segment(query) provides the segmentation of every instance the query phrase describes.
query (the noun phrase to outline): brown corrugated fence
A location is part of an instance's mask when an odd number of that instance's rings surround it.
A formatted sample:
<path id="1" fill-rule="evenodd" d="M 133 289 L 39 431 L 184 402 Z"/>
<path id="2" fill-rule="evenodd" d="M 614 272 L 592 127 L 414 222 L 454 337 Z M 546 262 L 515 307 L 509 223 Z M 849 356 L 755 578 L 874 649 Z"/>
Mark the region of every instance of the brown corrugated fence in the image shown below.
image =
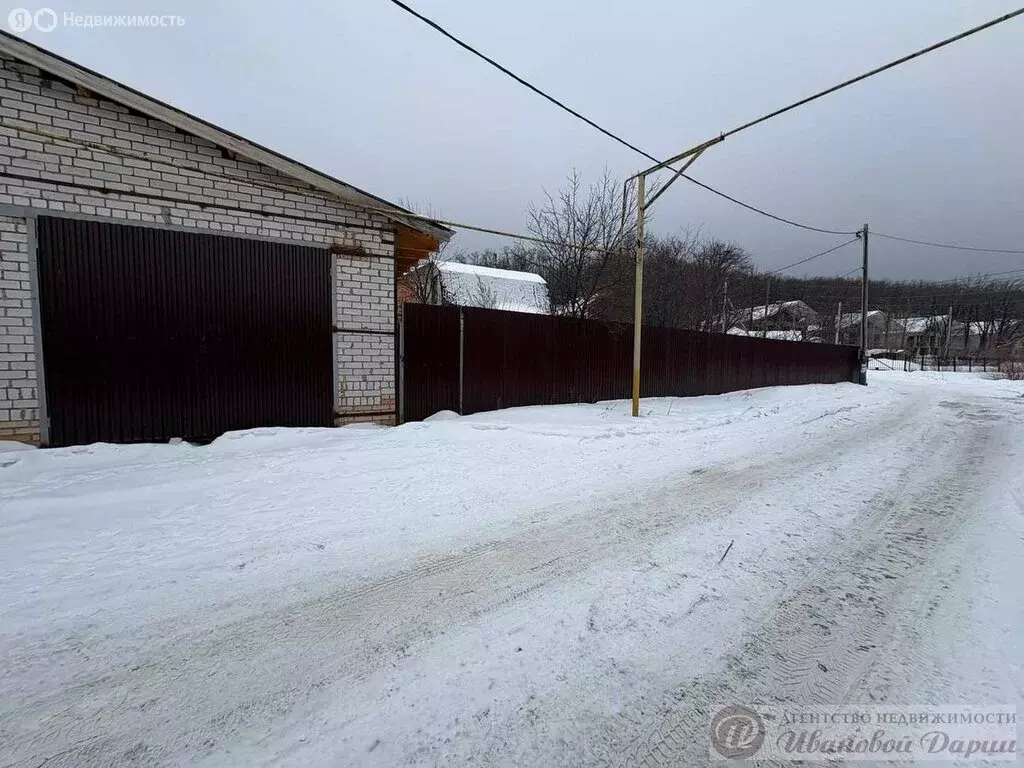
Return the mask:
<path id="1" fill-rule="evenodd" d="M 405 421 L 418 420 L 444 409 L 466 414 L 514 406 L 584 402 L 628 398 L 631 392 L 632 327 L 626 324 L 473 308 L 408 304 L 404 305 L 402 407 Z M 689 396 L 719 393 L 766 386 L 856 381 L 859 351 L 854 347 L 802 342 L 792 342 L 665 328 L 645 327 L 643 332 L 641 396 Z"/>

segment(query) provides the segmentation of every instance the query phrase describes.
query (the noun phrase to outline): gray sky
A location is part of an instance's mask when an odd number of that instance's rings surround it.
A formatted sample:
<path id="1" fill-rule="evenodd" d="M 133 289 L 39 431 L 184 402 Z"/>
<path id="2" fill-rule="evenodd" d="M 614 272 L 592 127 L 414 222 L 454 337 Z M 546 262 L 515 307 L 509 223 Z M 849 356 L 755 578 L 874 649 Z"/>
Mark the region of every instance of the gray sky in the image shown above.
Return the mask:
<path id="1" fill-rule="evenodd" d="M 212 0 L 51 0 L 46 7 L 75 14 L 174 13 L 186 19 L 183 28 L 64 28 L 24 35 L 40 45 L 391 200 L 404 199 L 451 219 L 523 231 L 525 207 L 576 167 L 590 180 L 604 169 L 626 176 L 650 163 L 540 99 L 385 0 L 302 0 L 293 3 L 227 2 Z M 667 156 L 821 88 L 1011 10 L 1017 0 L 715 0 L 522 0 L 500 3 L 477 0 L 409 0 L 412 6 L 593 119 L 658 156 Z M 1024 18 L 1019 18 L 729 139 L 704 155 L 690 171 L 703 182 L 783 216 L 827 228 L 854 229 L 869 221 L 873 230 L 916 238 L 1001 248 L 1024 249 Z M 841 242 L 842 238 L 805 232 L 759 217 L 681 180 L 658 202 L 652 228 L 665 234 L 690 226 L 743 245 L 763 268 L 776 268 Z M 1024 267 L 1024 256 L 943 251 L 874 238 L 871 249 L 874 276 L 936 278 Z M 794 272 L 833 275 L 857 266 L 860 253 L 852 245 Z M 488 237 L 460 233 L 455 243 L 464 249 L 499 244 Z M 37 0 L 3 1 L 10 7 L 43 8 Z"/>

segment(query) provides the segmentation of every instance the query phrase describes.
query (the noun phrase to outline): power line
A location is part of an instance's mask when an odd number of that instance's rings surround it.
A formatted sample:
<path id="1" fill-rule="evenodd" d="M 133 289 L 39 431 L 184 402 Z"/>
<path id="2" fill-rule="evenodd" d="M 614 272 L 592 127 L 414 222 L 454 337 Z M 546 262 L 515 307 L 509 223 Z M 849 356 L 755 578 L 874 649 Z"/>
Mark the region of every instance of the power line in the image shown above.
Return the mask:
<path id="1" fill-rule="evenodd" d="M 927 314 L 936 310 L 946 310 L 950 305 L 950 300 L 938 301 L 907 301 L 886 297 L 869 300 L 869 306 L 875 309 L 887 307 L 894 313 Z M 799 297 L 806 303 L 819 306 L 823 305 L 827 306 L 841 302 L 850 307 L 860 306 L 859 296 L 846 295 L 829 297 Z M 953 302 L 954 310 L 979 309 L 1002 306 L 1005 301 L 1004 297 L 993 297 L 989 299 L 978 299 L 963 303 Z M 1018 306 L 1017 299 L 1013 298 L 1010 302 L 1012 306 Z"/>
<path id="2" fill-rule="evenodd" d="M 517 82 L 561 109 L 586 123 L 603 134 L 626 147 L 656 162 L 658 160 L 640 148 L 601 126 L 586 116 L 547 93 L 502 65 L 498 62 L 457 37 L 440 25 L 399 0 L 390 0 L 393 4 L 420 20 L 462 48 L 486 62 Z"/>
<path id="3" fill-rule="evenodd" d="M 1024 273 L 1024 268 L 1018 268 L 1016 269 L 986 273 L 980 273 L 942 280 L 938 280 L 926 281 L 932 283 L 945 284 L 956 283 L 962 281 L 978 280 L 988 278 L 1015 274 Z M 965 286 L 964 290 L 970 291 L 978 289 Z M 998 281 L 1002 283 L 1007 281 Z"/>
<path id="4" fill-rule="evenodd" d="M 996 293 L 991 295 L 977 294 L 967 296 L 935 294 L 931 296 L 912 298 L 889 296 L 876 297 L 869 300 L 869 305 L 877 308 L 883 305 L 891 307 L 898 311 L 923 312 L 931 308 L 946 308 L 952 303 L 955 307 L 980 307 L 997 305 L 1007 301 L 1018 307 L 1024 297 L 1017 294 Z M 824 303 L 829 304 L 841 301 L 845 303 L 860 305 L 860 293 L 819 295 L 793 297 L 812 303 Z"/>
<path id="5" fill-rule="evenodd" d="M 763 210 L 720 191 L 686 174 L 681 174 L 682 178 L 716 195 L 754 212 L 775 220 L 803 229 L 826 234 L 845 235 L 855 234 L 855 231 L 840 231 L 820 228 L 794 221 Z"/>
<path id="6" fill-rule="evenodd" d="M 857 76 L 753 120 L 722 134 L 723 138 L 730 136 L 849 86 L 891 69 L 1011 19 L 1024 13 L 1024 7 L 964 31 L 952 37 L 945 39 Z"/>
<path id="7" fill-rule="evenodd" d="M 887 239 L 915 244 L 925 246 L 957 250 L 991 253 L 1006 254 L 1024 254 L 1024 250 L 986 248 L 965 246 L 952 244 L 930 242 L 886 234 L 879 232 L 872 231 L 871 235 Z"/>
<path id="8" fill-rule="evenodd" d="M 429 26 L 460 47 L 489 64 L 531 91 L 625 147 L 657 164 L 662 161 L 639 147 L 607 129 L 515 73 L 495 60 L 459 38 L 440 25 L 412 8 L 401 0 L 389 0 L 395 5 Z M 835 92 L 1006 21 L 1024 13 L 1024 7 L 926 47 L 774 111 L 721 134 L 722 138 L 730 136 Z M 855 231 L 840 231 L 810 226 L 768 212 L 730 196 L 683 173 L 681 177 L 700 187 L 749 210 L 781 222 L 807 230 L 828 234 L 850 235 Z"/>
<path id="9" fill-rule="evenodd" d="M 874 283 L 890 282 L 898 284 L 913 284 L 924 282 L 941 285 L 955 284 L 959 281 L 975 280 L 1024 273 L 1024 268 L 988 273 L 981 273 L 973 275 L 942 280 L 923 281 L 891 280 L 884 278 L 873 279 Z M 791 276 L 788 279 L 797 280 L 832 280 L 845 278 L 857 272 L 861 271 L 862 267 L 858 266 L 843 274 L 834 276 L 813 276 L 809 277 Z M 984 293 L 992 289 L 984 286 L 974 287 L 966 285 L 958 292 L 928 295 L 941 295 L 952 296 L 975 293 Z M 1006 283 L 1010 281 L 1004 280 L 995 282 Z M 761 276 L 770 275 L 775 273 L 766 273 Z M 1014 290 L 1024 290 L 1023 288 Z"/>
<path id="10" fill-rule="evenodd" d="M 1013 274 L 1024 272 L 1024 269 L 1015 269 L 999 272 L 986 273 L 975 275 L 969 276 L 961 279 L 981 278 Z"/>
<path id="11" fill-rule="evenodd" d="M 657 157 L 600 125 L 573 108 L 539 88 L 471 45 L 462 40 L 434 21 L 415 10 L 400 0 L 389 0 L 395 5 L 426 24 L 457 45 L 490 65 L 528 89 L 574 117 L 584 122 L 612 140 L 655 163 L 660 162 Z M 683 178 L 700 187 L 749 210 L 784 223 L 807 230 L 828 234 L 848 235 L 854 232 L 825 229 L 800 223 L 768 212 L 730 196 L 683 173 Z"/>
<path id="12" fill-rule="evenodd" d="M 1024 287 L 1016 288 L 975 288 L 956 291 L 943 291 L 914 294 L 900 293 L 898 289 L 887 291 L 876 285 L 875 292 L 885 295 L 889 298 L 909 301 L 928 300 L 934 297 L 961 297 L 971 299 L 979 297 L 1002 296 L 1009 294 L 1024 294 Z M 818 295 L 822 298 L 839 298 L 851 294 L 841 292 L 837 293 L 817 294 L 813 291 L 802 291 Z"/>
<path id="13" fill-rule="evenodd" d="M 940 286 L 954 285 L 961 281 L 976 280 L 1024 273 L 1024 268 L 998 272 L 982 273 L 965 277 L 953 278 L 947 280 L 915 281 L 890 280 L 883 278 L 874 280 L 875 283 L 914 284 L 924 282 Z M 973 286 L 966 283 L 959 291 L 951 292 L 928 294 L 930 296 L 953 296 L 969 294 L 987 293 L 993 290 L 988 286 Z M 837 278 L 821 277 L 802 278 L 794 276 L 790 279 L 799 280 L 828 280 Z M 841 278 L 861 270 L 860 266 L 843 275 L 836 276 Z M 1010 280 L 995 281 L 1001 284 L 1008 284 Z M 1024 291 L 1024 288 L 1014 288 L 1013 291 Z"/>
<path id="14" fill-rule="evenodd" d="M 921 310 L 931 307 L 941 306 L 948 306 L 951 302 L 957 307 L 985 306 L 1005 301 L 1016 303 L 1024 300 L 1024 296 L 997 293 L 992 295 L 976 294 L 965 297 L 954 295 L 937 294 L 925 297 L 902 297 L 886 295 L 870 299 L 869 304 L 875 306 L 885 304 L 900 310 L 908 309 Z M 846 302 L 851 301 L 859 304 L 860 300 L 859 294 L 852 294 L 814 295 L 802 299 L 806 301 L 833 303 L 840 301 Z M 958 302 L 954 300 L 958 298 L 962 299 Z"/>
<path id="15" fill-rule="evenodd" d="M 762 276 L 767 277 L 777 274 L 791 268 L 808 262 L 831 253 L 853 243 L 858 241 L 858 238 L 854 238 L 848 241 L 824 251 L 805 258 L 793 263 L 769 272 L 764 273 Z"/>

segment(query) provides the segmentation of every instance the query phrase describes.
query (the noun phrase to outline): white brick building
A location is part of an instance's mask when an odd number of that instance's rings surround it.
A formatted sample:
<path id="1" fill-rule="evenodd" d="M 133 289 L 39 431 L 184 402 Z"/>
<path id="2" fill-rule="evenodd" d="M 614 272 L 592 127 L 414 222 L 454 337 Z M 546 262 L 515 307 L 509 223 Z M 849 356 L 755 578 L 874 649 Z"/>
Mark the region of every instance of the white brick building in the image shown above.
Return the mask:
<path id="1" fill-rule="evenodd" d="M 216 317 L 216 301 L 250 301 L 268 339 L 243 339 L 273 369 L 272 353 L 286 356 L 303 338 L 288 339 L 288 328 L 304 327 L 303 307 L 280 306 L 282 295 L 267 275 L 289 275 L 288 255 L 325 266 L 322 294 L 313 266 L 294 279 L 331 305 L 327 311 L 333 341 L 327 341 L 326 363 L 318 358 L 310 366 L 321 372 L 329 366 L 333 384 L 330 423 L 364 420 L 393 424 L 396 416 L 395 277 L 452 234 L 443 227 L 155 100 L 3 32 L 0 36 L 0 438 L 44 443 L 80 442 L 82 434 L 94 439 L 154 439 L 165 435 L 149 426 L 125 433 L 125 398 L 141 398 L 131 417 L 180 424 L 188 432 L 188 416 L 171 411 L 211 399 L 229 403 L 245 373 L 230 388 L 189 369 L 189 356 L 175 358 L 173 373 L 188 382 L 187 392 L 161 381 L 161 402 L 115 378 L 127 365 L 136 383 L 155 373 L 122 351 L 155 338 L 154 360 L 181 352 L 163 348 L 203 323 L 188 312 L 163 310 L 161 331 L 145 330 L 137 304 L 178 290 L 118 283 L 118 274 L 135 274 L 134 254 L 150 260 L 156 283 L 166 284 L 168 269 L 190 284 L 180 288 L 218 330 L 245 319 L 241 304 L 226 306 Z M 300 372 L 279 357 L 274 399 L 285 400 L 288 392 L 310 391 Z M 206 252 L 224 273 L 215 279 L 174 264 Z M 83 344 L 111 350 L 110 359 L 92 361 L 74 357 Z M 243 299 L 215 299 L 202 293 L 226 281 Z M 245 287 L 245 268 L 229 265 L 262 264 L 257 285 Z M 108 323 L 84 339 L 78 337 L 92 321 Z M 55 439 L 54 419 L 74 426 Z M 274 403 L 264 404 L 262 420 L 273 419 Z M 131 250 L 149 243 L 163 255 Z M 106 319 L 79 318 L 76 313 L 106 314 Z M 255 426 L 233 416 L 232 427 Z M 91 301 L 90 280 L 101 281 Z M 80 222 L 70 230 L 54 220 Z"/>

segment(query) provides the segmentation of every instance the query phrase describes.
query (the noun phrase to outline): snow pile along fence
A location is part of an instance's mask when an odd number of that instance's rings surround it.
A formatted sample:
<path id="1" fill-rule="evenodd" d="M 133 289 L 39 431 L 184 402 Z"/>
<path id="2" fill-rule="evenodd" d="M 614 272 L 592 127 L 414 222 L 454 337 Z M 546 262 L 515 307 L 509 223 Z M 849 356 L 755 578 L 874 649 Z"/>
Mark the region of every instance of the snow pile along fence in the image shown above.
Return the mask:
<path id="1" fill-rule="evenodd" d="M 419 420 L 444 409 L 466 414 L 517 406 L 574 403 L 626 398 L 630 396 L 632 361 L 632 327 L 626 324 L 466 307 L 406 304 L 401 339 L 400 413 L 403 421 Z M 854 347 L 805 342 L 780 341 L 668 328 L 644 327 L 642 341 L 642 397 L 706 395 L 767 386 L 858 381 L 858 350 Z"/>

